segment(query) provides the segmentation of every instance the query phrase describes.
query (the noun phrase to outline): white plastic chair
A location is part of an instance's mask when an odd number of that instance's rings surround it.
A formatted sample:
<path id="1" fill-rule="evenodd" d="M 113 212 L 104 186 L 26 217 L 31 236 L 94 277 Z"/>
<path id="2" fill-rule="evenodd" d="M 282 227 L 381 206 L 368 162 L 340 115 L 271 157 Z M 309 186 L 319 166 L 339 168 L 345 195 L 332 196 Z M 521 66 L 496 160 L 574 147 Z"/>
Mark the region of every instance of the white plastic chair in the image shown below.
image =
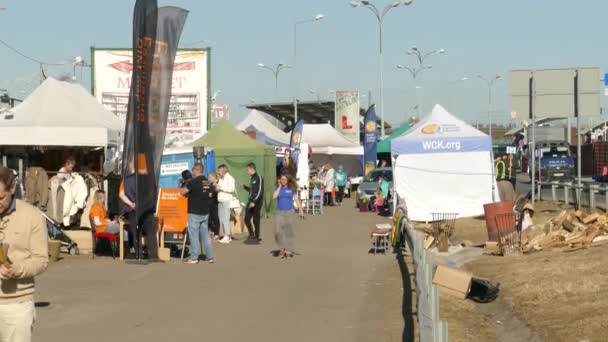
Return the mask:
<path id="1" fill-rule="evenodd" d="M 318 214 L 323 214 L 323 193 L 320 189 L 316 188 L 315 187 L 312 191 L 310 200 L 308 201 L 307 210 L 307 214 L 311 212 L 312 212 L 313 215 Z"/>

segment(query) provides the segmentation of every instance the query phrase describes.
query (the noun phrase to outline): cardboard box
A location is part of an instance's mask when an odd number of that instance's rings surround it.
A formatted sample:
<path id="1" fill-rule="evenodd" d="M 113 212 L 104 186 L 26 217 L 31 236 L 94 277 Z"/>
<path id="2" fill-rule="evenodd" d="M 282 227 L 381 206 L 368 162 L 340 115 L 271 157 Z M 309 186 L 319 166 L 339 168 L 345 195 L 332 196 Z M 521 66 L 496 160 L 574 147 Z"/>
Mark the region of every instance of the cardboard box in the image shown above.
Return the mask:
<path id="1" fill-rule="evenodd" d="M 472 282 L 472 274 L 468 272 L 458 269 L 447 267 L 448 266 L 439 265 L 436 270 L 433 279 L 433 283 L 439 287 L 443 293 L 446 293 L 459 298 L 464 299 L 466 298 L 470 290 Z"/>

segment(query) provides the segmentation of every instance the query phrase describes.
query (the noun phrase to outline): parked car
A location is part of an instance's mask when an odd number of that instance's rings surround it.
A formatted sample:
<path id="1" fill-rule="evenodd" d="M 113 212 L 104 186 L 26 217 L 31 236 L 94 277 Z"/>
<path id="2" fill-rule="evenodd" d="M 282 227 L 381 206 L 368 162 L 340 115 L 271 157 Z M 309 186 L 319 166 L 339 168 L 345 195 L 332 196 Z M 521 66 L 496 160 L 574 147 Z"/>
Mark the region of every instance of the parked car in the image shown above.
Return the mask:
<path id="1" fill-rule="evenodd" d="M 379 186 L 379 177 L 383 176 L 386 181 L 389 182 L 390 188 L 392 188 L 393 177 L 393 173 L 392 168 L 377 168 L 370 172 L 363 180 L 360 184 L 357 190 L 357 206 L 359 206 L 360 201 L 364 196 L 368 201 L 374 194 L 374 193 Z"/>
<path id="2" fill-rule="evenodd" d="M 575 160 L 571 152 L 570 145 L 565 141 L 559 141 L 539 141 L 536 145 L 536 158 L 540 159 L 538 166 L 537 176 L 540 180 L 549 182 L 554 181 L 572 181 L 575 177 L 575 170 L 576 172 Z"/>

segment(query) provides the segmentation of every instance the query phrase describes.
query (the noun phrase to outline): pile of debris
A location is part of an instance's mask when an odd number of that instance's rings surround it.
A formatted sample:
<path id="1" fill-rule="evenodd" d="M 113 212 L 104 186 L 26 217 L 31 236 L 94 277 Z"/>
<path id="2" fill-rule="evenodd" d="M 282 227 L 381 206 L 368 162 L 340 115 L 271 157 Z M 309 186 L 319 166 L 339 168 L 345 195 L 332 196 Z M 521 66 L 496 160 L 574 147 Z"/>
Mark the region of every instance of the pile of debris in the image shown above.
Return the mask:
<path id="1" fill-rule="evenodd" d="M 557 250 L 567 252 L 573 251 L 589 247 L 592 243 L 602 241 L 608 240 L 608 216 L 598 213 L 591 213 L 589 214 L 579 210 L 563 210 L 556 216 L 546 223 L 544 227 L 534 226 L 527 229 L 522 232 L 521 241 L 521 245 L 523 253 L 528 253 L 536 251 L 548 251 Z"/>

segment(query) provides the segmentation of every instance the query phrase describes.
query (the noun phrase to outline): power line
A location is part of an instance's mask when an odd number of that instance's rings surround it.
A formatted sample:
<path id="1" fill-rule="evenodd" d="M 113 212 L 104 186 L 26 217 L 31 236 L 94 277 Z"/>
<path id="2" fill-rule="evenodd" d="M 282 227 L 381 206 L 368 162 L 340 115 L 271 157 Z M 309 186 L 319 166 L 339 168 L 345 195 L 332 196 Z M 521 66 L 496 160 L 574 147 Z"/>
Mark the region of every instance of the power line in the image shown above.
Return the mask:
<path id="1" fill-rule="evenodd" d="M 38 64 L 41 64 L 49 66 L 63 66 L 69 64 L 70 64 L 70 62 L 62 63 L 47 63 L 26 55 L 7 43 L 1 39 L 0 38 L 0 43 L 17 54 L 29 60 Z"/>

